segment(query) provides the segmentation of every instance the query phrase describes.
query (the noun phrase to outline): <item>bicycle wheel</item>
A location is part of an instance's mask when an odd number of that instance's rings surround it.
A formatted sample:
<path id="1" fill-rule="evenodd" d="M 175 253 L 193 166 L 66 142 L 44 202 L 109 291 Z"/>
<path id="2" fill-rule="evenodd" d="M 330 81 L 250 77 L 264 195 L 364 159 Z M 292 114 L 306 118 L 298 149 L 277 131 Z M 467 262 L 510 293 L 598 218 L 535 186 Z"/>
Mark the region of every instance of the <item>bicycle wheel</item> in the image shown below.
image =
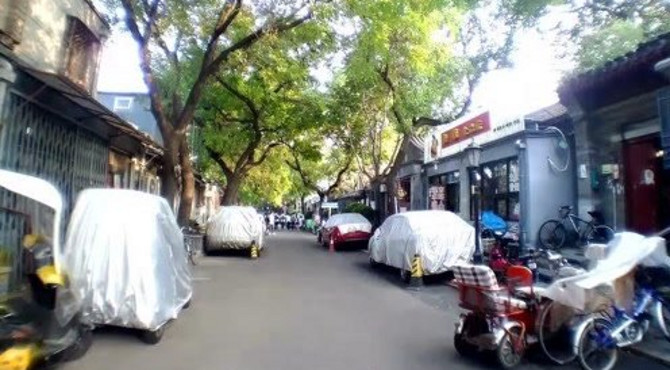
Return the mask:
<path id="1" fill-rule="evenodd" d="M 542 247 L 546 249 L 551 249 L 556 250 L 560 249 L 564 245 L 566 238 L 566 232 L 565 228 L 561 222 L 557 220 L 549 220 L 542 224 L 539 230 L 539 241 Z"/>
<path id="2" fill-rule="evenodd" d="M 564 365 L 573 361 L 577 356 L 574 350 L 573 336 L 571 332 L 574 326 L 574 321 L 579 313 L 576 309 L 566 306 L 554 301 L 544 302 L 539 311 L 540 319 L 537 330 L 539 343 L 546 357 L 551 361 L 559 365 Z"/>
<path id="3" fill-rule="evenodd" d="M 199 253 L 193 249 L 191 249 L 188 254 L 189 261 L 193 266 L 197 265 L 198 257 L 199 257 Z"/>
<path id="4" fill-rule="evenodd" d="M 599 225 L 595 226 L 591 226 L 590 230 L 587 230 L 586 236 L 586 240 L 587 244 L 594 243 L 605 244 L 612 240 L 614 236 L 614 230 L 610 227 L 606 225 Z"/>
<path id="5" fill-rule="evenodd" d="M 590 319 L 591 321 L 578 338 L 578 359 L 583 370 L 610 370 L 614 368 L 618 359 L 618 349 L 611 337 L 612 324 L 608 319 L 598 317 Z"/>

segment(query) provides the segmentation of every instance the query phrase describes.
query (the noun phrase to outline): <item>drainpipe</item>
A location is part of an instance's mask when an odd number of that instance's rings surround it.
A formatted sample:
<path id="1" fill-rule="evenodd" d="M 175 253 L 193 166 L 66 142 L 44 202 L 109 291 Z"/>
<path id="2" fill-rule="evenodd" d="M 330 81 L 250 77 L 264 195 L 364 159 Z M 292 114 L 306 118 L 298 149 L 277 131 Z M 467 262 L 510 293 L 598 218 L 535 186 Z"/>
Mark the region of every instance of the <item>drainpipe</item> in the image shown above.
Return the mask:
<path id="1" fill-rule="evenodd" d="M 528 226 L 527 221 L 529 213 L 530 204 L 529 203 L 529 195 L 530 185 L 527 174 L 530 170 L 527 161 L 526 138 L 524 137 L 516 141 L 516 144 L 518 152 L 518 161 L 519 179 L 520 187 L 519 191 L 520 213 L 519 228 L 520 226 L 520 238 L 519 242 L 522 252 L 528 251 Z"/>

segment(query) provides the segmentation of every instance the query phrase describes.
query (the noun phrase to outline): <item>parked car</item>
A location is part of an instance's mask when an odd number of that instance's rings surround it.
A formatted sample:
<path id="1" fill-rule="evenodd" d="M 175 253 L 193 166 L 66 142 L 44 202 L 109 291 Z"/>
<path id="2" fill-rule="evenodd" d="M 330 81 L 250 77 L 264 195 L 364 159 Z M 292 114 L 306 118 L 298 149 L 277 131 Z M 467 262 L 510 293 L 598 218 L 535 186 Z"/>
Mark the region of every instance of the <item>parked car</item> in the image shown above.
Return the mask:
<path id="1" fill-rule="evenodd" d="M 78 197 L 67 232 L 63 261 L 70 278 L 73 292 L 81 301 L 82 320 L 94 326 L 104 325 L 117 326 L 141 330 L 141 339 L 151 345 L 160 341 L 169 322 L 177 318 L 182 309 L 189 305 L 192 295 L 191 276 L 183 237 L 170 206 L 164 198 L 138 191 L 113 189 L 90 189 L 82 192 Z"/>
<path id="2" fill-rule="evenodd" d="M 368 247 L 371 264 L 382 264 L 394 267 L 400 270 L 403 277 L 407 277 L 411 268 L 412 261 L 417 254 L 420 258 L 424 274 L 439 274 L 450 270 L 452 266 L 469 262 L 474 253 L 475 245 L 475 229 L 457 215 L 448 211 L 429 210 L 431 211 L 413 211 L 396 214 L 389 217 L 384 222 L 375 232 L 371 238 Z"/>
<path id="3" fill-rule="evenodd" d="M 205 248 L 205 253 L 210 253 L 215 250 L 222 250 L 231 249 L 238 250 L 249 249 L 253 255 L 253 249 L 257 247 L 256 253 L 263 248 L 263 224 L 255 209 L 251 207 L 235 206 L 227 206 L 221 208 L 217 214 L 213 216 L 208 225 L 207 230 L 207 242 Z"/>
<path id="4" fill-rule="evenodd" d="M 344 213 L 331 216 L 320 230 L 317 236 L 317 241 L 327 247 L 331 241 L 336 249 L 346 243 L 350 244 L 357 243 L 367 243 L 371 236 L 372 226 L 370 222 L 363 216 L 357 213 Z"/>

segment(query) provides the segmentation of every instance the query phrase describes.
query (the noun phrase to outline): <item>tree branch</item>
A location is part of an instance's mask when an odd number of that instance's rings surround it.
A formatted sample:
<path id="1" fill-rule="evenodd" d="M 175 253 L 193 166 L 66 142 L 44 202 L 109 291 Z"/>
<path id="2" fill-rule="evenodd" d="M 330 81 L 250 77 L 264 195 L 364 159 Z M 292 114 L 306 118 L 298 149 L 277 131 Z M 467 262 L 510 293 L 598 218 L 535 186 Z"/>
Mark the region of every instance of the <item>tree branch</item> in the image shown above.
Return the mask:
<path id="1" fill-rule="evenodd" d="M 252 160 L 246 165 L 251 166 L 255 166 L 259 165 L 264 162 L 272 149 L 282 144 L 274 142 L 269 144 L 268 144 L 264 150 L 263 151 L 261 155 L 257 160 Z"/>
<path id="2" fill-rule="evenodd" d="M 260 116 L 260 113 L 254 102 L 248 97 L 233 87 L 225 81 L 219 76 L 215 74 L 215 77 L 219 83 L 223 87 L 227 90 L 234 96 L 245 104 L 250 112 L 254 119 L 254 120 L 258 120 Z"/>
<path id="3" fill-rule="evenodd" d="M 205 84 L 210 76 L 215 74 L 219 69 L 222 63 L 226 61 L 232 54 L 239 50 L 245 49 L 250 47 L 267 34 L 271 32 L 283 33 L 294 28 L 311 19 L 313 13 L 309 12 L 306 16 L 294 20 L 288 23 L 282 24 L 275 24 L 259 28 L 253 32 L 219 53 L 211 62 L 203 65 L 197 79 L 187 97 L 184 107 L 185 107 L 181 114 L 176 129 L 183 130 L 192 118 L 197 107 L 196 106 L 201 95 Z"/>
<path id="4" fill-rule="evenodd" d="M 217 44 L 222 34 L 224 34 L 240 12 L 242 4 L 242 0 L 235 0 L 234 4 L 227 3 L 221 10 L 218 17 L 217 23 L 211 35 L 205 50 L 201 70 L 206 70 L 212 62 Z"/>
<path id="5" fill-rule="evenodd" d="M 304 172 L 295 153 L 293 153 L 294 163 L 292 163 L 288 160 L 285 161 L 288 166 L 299 174 L 304 186 L 309 189 L 319 192 L 323 191 L 317 187 L 313 182 L 309 180 L 307 176 Z"/>
<path id="6" fill-rule="evenodd" d="M 325 190 L 326 195 L 330 195 L 332 191 L 336 189 L 340 184 L 345 173 L 348 171 L 352 161 L 352 157 L 350 156 L 349 156 L 346 163 L 344 167 L 340 169 L 341 170 L 337 173 L 335 181 L 328 187 L 326 191 Z"/>
<path id="7" fill-rule="evenodd" d="M 162 135 L 166 142 L 170 141 L 173 133 L 173 126 L 168 122 L 162 102 L 160 92 L 155 80 L 154 74 L 151 65 L 151 56 L 149 48 L 149 39 L 144 37 L 140 30 L 131 0 L 120 0 L 126 14 L 126 18 L 125 22 L 131 34 L 140 47 L 140 67 L 143 73 L 144 81 L 148 87 L 151 104 L 151 109 L 156 120 Z M 159 2 L 156 0 L 156 4 Z"/>
<path id="8" fill-rule="evenodd" d="M 212 149 L 209 145 L 205 145 L 205 149 L 206 149 L 211 159 L 215 161 L 219 166 L 226 177 L 226 178 L 230 178 L 233 176 L 233 172 L 230 168 L 216 151 Z"/>

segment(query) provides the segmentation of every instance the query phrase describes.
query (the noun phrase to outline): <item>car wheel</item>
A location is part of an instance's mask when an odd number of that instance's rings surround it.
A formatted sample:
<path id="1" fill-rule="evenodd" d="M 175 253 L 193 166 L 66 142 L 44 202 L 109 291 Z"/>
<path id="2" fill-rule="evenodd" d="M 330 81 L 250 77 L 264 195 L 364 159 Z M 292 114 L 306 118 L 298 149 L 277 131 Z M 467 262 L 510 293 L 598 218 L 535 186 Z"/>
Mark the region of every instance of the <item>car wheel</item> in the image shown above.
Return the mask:
<path id="1" fill-rule="evenodd" d="M 401 280 L 405 283 L 409 283 L 411 278 L 411 275 L 409 271 L 402 269 L 400 269 L 400 276 Z"/>
<path id="2" fill-rule="evenodd" d="M 142 331 L 141 335 L 141 339 L 144 343 L 152 345 L 154 345 L 160 342 L 164 334 L 165 330 L 165 324 L 158 329 L 154 331 L 146 330 Z"/>
<path id="3" fill-rule="evenodd" d="M 78 329 L 78 337 L 74 343 L 69 347 L 63 351 L 61 361 L 68 362 L 77 360 L 83 357 L 87 353 L 91 346 L 93 341 L 93 334 L 91 328 L 80 325 Z"/>

